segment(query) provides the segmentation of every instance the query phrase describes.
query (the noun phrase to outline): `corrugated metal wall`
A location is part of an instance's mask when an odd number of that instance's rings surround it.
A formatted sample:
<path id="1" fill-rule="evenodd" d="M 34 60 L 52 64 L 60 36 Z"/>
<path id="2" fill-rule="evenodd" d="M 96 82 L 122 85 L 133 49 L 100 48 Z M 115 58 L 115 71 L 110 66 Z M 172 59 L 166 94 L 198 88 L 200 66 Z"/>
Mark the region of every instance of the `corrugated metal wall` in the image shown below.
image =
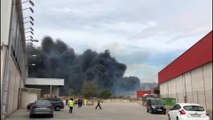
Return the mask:
<path id="1" fill-rule="evenodd" d="M 186 102 L 197 103 L 202 105 L 207 108 L 207 110 L 213 111 L 212 110 L 212 62 L 206 64 L 181 75 L 168 81 L 161 84 L 160 87 L 160 91 L 161 97 L 169 97 L 176 98 L 177 102 Z"/>
<path id="2" fill-rule="evenodd" d="M 25 108 L 28 106 L 26 105 L 30 103 L 33 102 L 38 99 L 38 95 L 36 93 L 30 92 L 23 92 L 22 95 L 22 99 L 23 97 L 21 107 L 24 108 Z"/>
<path id="3" fill-rule="evenodd" d="M 21 79 L 21 75 L 19 70 L 17 68 L 16 64 L 14 62 L 12 57 L 8 58 L 10 59 L 9 62 L 9 67 L 8 65 L 9 69 L 8 78 L 6 79 L 9 79 L 8 98 L 7 104 L 8 102 L 7 111 L 7 115 L 9 115 L 14 112 L 18 109 L 18 102 L 19 88 L 22 81 Z"/>

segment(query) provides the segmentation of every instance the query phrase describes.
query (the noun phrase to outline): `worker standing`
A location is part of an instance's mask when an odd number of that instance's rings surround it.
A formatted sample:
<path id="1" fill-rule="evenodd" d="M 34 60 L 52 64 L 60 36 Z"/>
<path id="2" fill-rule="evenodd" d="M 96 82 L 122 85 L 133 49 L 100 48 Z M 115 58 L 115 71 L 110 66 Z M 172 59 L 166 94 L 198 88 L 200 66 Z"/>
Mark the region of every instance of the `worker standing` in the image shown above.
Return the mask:
<path id="1" fill-rule="evenodd" d="M 87 99 L 85 97 L 84 101 L 84 105 L 87 106 Z"/>
<path id="2" fill-rule="evenodd" d="M 74 102 L 73 103 L 73 98 L 69 98 L 71 99 L 68 101 L 69 110 L 69 114 L 70 112 L 72 114 Z"/>
<path id="3" fill-rule="evenodd" d="M 83 102 L 81 98 L 79 98 L 78 101 L 78 107 L 80 108 L 82 106 Z"/>
<path id="4" fill-rule="evenodd" d="M 66 99 L 66 103 L 64 104 L 68 105 L 68 99 Z"/>

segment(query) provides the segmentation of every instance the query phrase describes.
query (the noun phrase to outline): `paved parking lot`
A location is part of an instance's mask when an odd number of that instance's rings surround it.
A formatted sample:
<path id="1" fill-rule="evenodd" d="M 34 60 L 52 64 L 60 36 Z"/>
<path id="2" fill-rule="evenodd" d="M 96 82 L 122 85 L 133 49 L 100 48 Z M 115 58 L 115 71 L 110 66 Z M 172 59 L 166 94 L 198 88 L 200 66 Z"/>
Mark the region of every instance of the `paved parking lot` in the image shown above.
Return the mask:
<path id="1" fill-rule="evenodd" d="M 74 107 L 73 114 L 69 114 L 68 111 L 68 107 L 61 111 L 55 111 L 54 113 L 54 117 L 52 118 L 47 118 L 49 117 L 44 118 L 40 117 L 34 118 L 29 118 L 29 113 L 27 110 L 23 109 L 18 110 L 18 111 L 13 114 L 8 118 L 5 120 L 36 120 L 46 120 L 50 119 L 55 120 L 69 120 L 67 119 L 74 120 L 167 120 L 167 115 L 153 114 L 147 113 L 145 107 L 137 103 L 102 103 L 102 110 L 96 109 L 98 110 L 95 110 L 95 106 L 84 106 L 80 108 L 79 108 L 76 106 Z"/>

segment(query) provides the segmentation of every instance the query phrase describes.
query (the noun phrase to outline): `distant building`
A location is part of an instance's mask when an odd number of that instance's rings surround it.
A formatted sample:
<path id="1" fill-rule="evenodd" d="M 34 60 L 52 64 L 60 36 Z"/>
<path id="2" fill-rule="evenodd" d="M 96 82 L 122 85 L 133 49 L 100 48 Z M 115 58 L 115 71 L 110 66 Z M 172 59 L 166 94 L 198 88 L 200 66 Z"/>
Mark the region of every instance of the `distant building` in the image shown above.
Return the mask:
<path id="1" fill-rule="evenodd" d="M 158 73 L 158 81 L 160 85 L 160 93 L 161 97 L 165 97 L 176 98 L 177 103 L 178 102 L 184 102 L 197 103 L 203 105 L 207 110 L 212 111 L 212 31 L 209 33 L 189 49 L 181 55 L 171 63 Z"/>
<path id="2" fill-rule="evenodd" d="M 53 95 L 59 96 L 59 88 L 64 86 L 64 79 L 50 78 L 27 78 L 25 84 L 26 87 L 31 88 L 41 89 L 41 97 L 42 97 L 46 94 L 55 94 Z"/>
<path id="3" fill-rule="evenodd" d="M 64 79 L 48 78 L 26 78 L 25 87 L 27 87 L 23 90 L 22 91 L 22 99 L 23 99 L 21 104 L 23 108 L 27 106 L 27 104 L 32 102 L 41 97 L 43 98 L 52 97 L 58 97 L 59 95 L 59 88 L 63 86 L 64 86 Z M 30 94 L 30 90 L 41 90 L 37 93 L 35 92 L 31 92 Z M 52 96 L 49 96 L 50 95 Z"/>
<path id="4" fill-rule="evenodd" d="M 137 91 L 136 90 L 137 98 L 137 99 L 141 99 L 143 95 L 147 94 L 151 94 L 151 90 L 145 90 L 147 91 L 141 90 Z"/>

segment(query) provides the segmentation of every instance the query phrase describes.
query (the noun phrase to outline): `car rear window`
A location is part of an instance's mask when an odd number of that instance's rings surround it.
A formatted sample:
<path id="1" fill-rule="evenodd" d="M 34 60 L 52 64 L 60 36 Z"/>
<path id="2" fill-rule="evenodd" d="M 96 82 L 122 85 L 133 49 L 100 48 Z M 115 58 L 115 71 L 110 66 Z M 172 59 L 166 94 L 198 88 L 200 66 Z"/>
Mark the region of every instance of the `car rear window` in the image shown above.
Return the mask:
<path id="1" fill-rule="evenodd" d="M 201 106 L 184 106 L 183 108 L 188 111 L 204 111 L 204 108 Z"/>
<path id="2" fill-rule="evenodd" d="M 163 104 L 161 100 L 152 100 L 151 99 L 152 105 L 163 105 Z"/>
<path id="3" fill-rule="evenodd" d="M 48 99 L 46 100 L 53 101 L 62 101 L 59 99 Z"/>
<path id="4" fill-rule="evenodd" d="M 47 100 L 37 100 L 36 103 L 38 105 L 50 105 L 51 103 Z"/>

